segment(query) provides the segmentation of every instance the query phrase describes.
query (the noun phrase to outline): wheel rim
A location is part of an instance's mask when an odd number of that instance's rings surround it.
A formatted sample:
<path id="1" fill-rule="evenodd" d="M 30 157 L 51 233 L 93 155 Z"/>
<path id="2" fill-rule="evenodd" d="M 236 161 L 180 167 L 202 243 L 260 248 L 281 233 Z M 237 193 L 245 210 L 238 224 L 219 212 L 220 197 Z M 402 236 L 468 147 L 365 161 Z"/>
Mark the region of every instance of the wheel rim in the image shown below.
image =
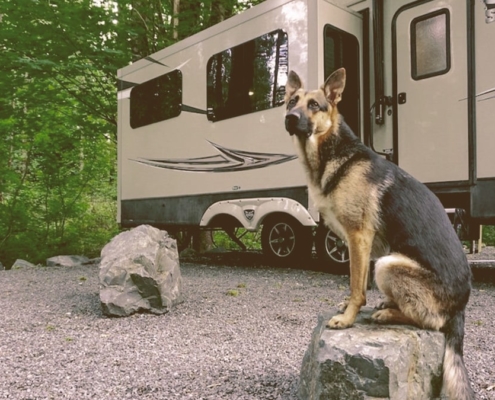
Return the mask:
<path id="1" fill-rule="evenodd" d="M 269 246 L 273 254 L 279 257 L 287 257 L 291 255 L 295 247 L 296 242 L 295 233 L 291 226 L 285 223 L 279 223 L 274 225 L 270 232 L 268 239 Z"/>
<path id="2" fill-rule="evenodd" d="M 328 232 L 325 239 L 325 248 L 326 252 L 331 259 L 335 262 L 343 264 L 349 262 L 349 253 L 348 248 L 345 241 L 336 236 L 333 232 L 329 231 Z"/>

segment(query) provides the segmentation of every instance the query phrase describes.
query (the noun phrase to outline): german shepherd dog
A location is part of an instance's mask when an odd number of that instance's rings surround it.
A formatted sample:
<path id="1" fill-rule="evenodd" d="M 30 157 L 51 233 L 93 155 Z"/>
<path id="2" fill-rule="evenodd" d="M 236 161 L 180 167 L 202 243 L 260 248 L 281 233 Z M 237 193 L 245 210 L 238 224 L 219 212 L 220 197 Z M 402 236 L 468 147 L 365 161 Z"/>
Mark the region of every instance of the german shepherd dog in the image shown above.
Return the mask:
<path id="1" fill-rule="evenodd" d="M 307 175 L 309 192 L 325 223 L 348 244 L 350 255 L 350 298 L 342 307 L 342 313 L 333 317 L 326 325 L 334 330 L 352 326 L 361 307 L 366 304 L 366 290 L 370 259 L 375 259 L 375 282 L 386 299 L 372 316 L 374 322 L 409 324 L 423 328 L 442 331 L 446 339 L 443 379 L 444 392 L 453 400 L 475 399 L 463 360 L 463 348 L 465 309 L 471 291 L 471 271 L 461 244 L 440 201 L 428 188 L 394 164 L 381 157 L 361 143 L 341 117 L 336 107 L 342 97 L 346 78 L 345 69 L 341 68 L 330 76 L 319 90 L 305 91 L 298 75 L 291 70 L 288 77 L 285 99 L 287 110 L 285 121 L 286 129 L 290 134 Z"/>

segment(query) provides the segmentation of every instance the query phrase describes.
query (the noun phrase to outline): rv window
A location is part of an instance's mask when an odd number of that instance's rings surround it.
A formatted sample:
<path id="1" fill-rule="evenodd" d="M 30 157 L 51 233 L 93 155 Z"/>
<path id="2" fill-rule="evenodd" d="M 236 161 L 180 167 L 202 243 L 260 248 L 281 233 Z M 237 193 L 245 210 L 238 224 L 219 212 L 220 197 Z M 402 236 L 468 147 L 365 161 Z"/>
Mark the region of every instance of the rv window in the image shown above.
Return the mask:
<path id="1" fill-rule="evenodd" d="M 178 69 L 143 83 L 133 88 L 130 95 L 130 124 L 132 128 L 136 128 L 148 125 L 178 116 L 181 112 L 182 94 L 182 74 Z"/>
<path id="2" fill-rule="evenodd" d="M 359 134 L 359 95 L 360 91 L 359 68 L 359 44 L 357 38 L 351 34 L 329 25 L 324 26 L 324 68 L 325 80 L 333 72 L 343 66 L 346 70 L 346 88 L 338 108 L 347 123 L 356 134 Z"/>
<path id="3" fill-rule="evenodd" d="M 414 19 L 411 24 L 411 42 L 412 78 L 418 80 L 447 73 L 450 69 L 450 25 L 449 10 L 443 9 Z"/>
<path id="4" fill-rule="evenodd" d="M 284 103 L 285 85 L 288 73 L 288 41 L 287 34 L 280 29 L 214 55 L 209 59 L 207 67 L 207 118 L 212 121 L 218 121 L 250 113 L 280 106 Z"/>

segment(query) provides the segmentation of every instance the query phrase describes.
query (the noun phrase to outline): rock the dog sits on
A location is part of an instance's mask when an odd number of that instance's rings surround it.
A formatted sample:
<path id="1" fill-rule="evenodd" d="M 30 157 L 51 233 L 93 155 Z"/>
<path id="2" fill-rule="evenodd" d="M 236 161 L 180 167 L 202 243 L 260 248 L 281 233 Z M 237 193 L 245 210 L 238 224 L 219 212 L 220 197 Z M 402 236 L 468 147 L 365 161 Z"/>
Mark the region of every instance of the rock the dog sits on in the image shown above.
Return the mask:
<path id="1" fill-rule="evenodd" d="M 343 313 L 332 318 L 326 326 L 333 329 L 343 329 L 352 326 L 361 307 L 366 304 L 366 289 L 370 258 L 376 259 L 375 282 L 386 298 L 372 317 L 375 322 L 408 324 L 443 332 L 446 339 L 443 376 L 443 390 L 450 400 L 469 400 L 474 398 L 463 359 L 463 348 L 465 309 L 471 291 L 471 271 L 461 244 L 440 201 L 428 188 L 391 162 L 384 159 L 360 142 L 339 114 L 336 105 L 341 100 L 346 78 L 345 69 L 341 68 L 333 73 L 319 90 L 305 91 L 298 75 L 292 71 L 289 73 L 285 98 L 287 109 L 285 120 L 286 129 L 290 134 L 307 175 L 309 192 L 325 223 L 348 244 L 350 255 L 350 299 L 342 308 Z"/>

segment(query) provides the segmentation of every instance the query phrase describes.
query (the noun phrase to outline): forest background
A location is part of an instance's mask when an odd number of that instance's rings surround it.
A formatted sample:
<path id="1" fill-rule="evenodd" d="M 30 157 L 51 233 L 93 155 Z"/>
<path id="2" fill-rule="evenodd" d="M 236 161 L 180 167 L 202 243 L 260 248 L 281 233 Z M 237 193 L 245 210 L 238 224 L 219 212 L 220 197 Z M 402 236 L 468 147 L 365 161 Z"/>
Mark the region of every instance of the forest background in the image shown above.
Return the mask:
<path id="1" fill-rule="evenodd" d="M 92 257 L 99 255 L 101 249 L 119 230 L 116 220 L 116 189 L 117 94 L 116 75 L 118 69 L 221 21 L 262 1 L 211 0 L 1 0 L 0 5 L 0 94 L 0 262 L 8 268 L 18 258 L 41 264 L 48 257 L 61 254 L 82 254 Z"/>
<path id="2" fill-rule="evenodd" d="M 0 82 L 0 262 L 8 268 L 18 258 L 41 264 L 48 257 L 61 254 L 82 254 L 92 257 L 98 256 L 101 249 L 119 230 L 116 220 L 117 191 L 116 149 L 117 133 L 116 74 L 118 69 L 232 16 L 262 1 L 261 0 L 3 0 L 0 4 L 0 49 L 1 53 Z M 486 231 L 485 241 L 495 244 L 495 229 Z M 236 247 L 224 239 L 222 245 Z"/>

